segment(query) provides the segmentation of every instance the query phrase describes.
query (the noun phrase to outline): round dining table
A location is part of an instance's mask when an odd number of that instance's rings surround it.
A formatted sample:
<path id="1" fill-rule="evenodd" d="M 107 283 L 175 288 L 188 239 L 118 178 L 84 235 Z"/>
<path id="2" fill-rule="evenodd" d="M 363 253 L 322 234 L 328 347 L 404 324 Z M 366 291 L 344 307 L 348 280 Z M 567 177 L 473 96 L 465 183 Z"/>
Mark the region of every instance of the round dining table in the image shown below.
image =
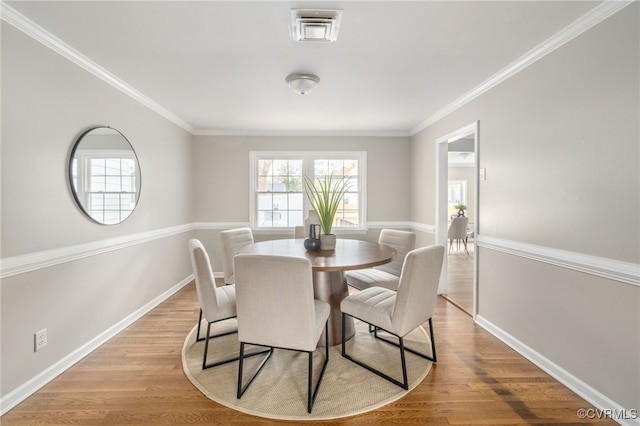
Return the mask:
<path id="1" fill-rule="evenodd" d="M 349 293 L 344 271 L 369 268 L 389 262 L 397 252 L 388 246 L 372 242 L 350 239 L 337 239 L 335 250 L 327 250 L 309 251 L 304 248 L 304 239 L 281 239 L 256 242 L 238 249 L 238 253 L 245 253 L 303 257 L 310 260 L 312 268 L 314 291 L 314 297 L 329 304 L 331 309 L 328 325 L 330 346 L 340 344 L 342 339 L 342 329 L 340 303 Z M 345 325 L 345 339 L 351 338 L 355 333 L 353 319 L 347 315 Z M 322 335 L 319 345 L 323 344 L 325 340 Z"/>

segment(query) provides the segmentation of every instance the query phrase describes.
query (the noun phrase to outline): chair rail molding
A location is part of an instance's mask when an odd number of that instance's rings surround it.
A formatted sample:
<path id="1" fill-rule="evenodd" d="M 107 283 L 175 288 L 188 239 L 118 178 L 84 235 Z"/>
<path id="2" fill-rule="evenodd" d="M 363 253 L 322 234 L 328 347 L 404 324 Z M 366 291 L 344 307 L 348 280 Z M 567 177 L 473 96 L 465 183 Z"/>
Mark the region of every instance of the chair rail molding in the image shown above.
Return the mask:
<path id="1" fill-rule="evenodd" d="M 633 263 L 568 251 L 519 242 L 493 237 L 478 235 L 476 239 L 477 246 L 561 267 L 640 287 L 640 264 Z"/>
<path id="2" fill-rule="evenodd" d="M 5 258 L 0 260 L 0 279 L 64 263 L 121 249 L 194 230 L 194 224 L 186 224 L 177 226 L 95 241 L 87 243 L 64 247 Z"/>
<path id="3" fill-rule="evenodd" d="M 435 235 L 436 231 L 436 226 L 434 225 L 424 224 L 415 222 L 411 222 L 411 226 L 410 226 L 413 230 L 427 233 Z"/>

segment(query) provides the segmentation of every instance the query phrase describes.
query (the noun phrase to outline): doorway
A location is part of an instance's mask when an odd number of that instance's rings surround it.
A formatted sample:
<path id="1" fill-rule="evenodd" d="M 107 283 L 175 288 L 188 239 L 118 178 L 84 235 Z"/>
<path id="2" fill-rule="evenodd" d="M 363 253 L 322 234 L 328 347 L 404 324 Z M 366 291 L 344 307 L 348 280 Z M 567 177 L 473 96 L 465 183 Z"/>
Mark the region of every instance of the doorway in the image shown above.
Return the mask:
<path id="1" fill-rule="evenodd" d="M 479 122 L 474 122 L 456 131 L 436 139 L 436 243 L 447 248 L 438 292 L 446 299 L 475 318 L 477 307 L 477 258 L 474 240 L 478 230 L 479 180 L 479 149 Z M 449 225 L 459 216 L 468 218 L 467 232 L 463 240 L 455 240 L 451 246 L 448 236 Z"/>

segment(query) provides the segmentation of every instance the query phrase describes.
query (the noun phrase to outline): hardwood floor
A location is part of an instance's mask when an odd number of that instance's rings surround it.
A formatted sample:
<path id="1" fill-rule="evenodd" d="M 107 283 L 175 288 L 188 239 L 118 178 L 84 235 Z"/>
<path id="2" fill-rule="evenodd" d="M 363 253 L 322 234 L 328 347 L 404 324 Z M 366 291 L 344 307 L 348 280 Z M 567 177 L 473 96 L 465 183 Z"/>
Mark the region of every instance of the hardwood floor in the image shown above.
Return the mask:
<path id="1" fill-rule="evenodd" d="M 181 365 L 181 348 L 185 337 L 196 322 L 199 308 L 193 282 L 48 384 L 2 417 L 0 421 L 3 426 L 47 424 L 102 425 L 176 424 L 183 425 L 277 424 L 286 423 L 249 416 L 224 407 L 204 397 L 185 377 Z M 331 421 L 313 423 L 319 425 L 435 424 L 439 425 L 486 424 L 552 424 L 563 425 L 593 423 L 616 424 L 606 420 L 584 420 L 577 417 L 578 408 L 592 408 L 589 404 L 472 322 L 470 317 L 439 297 L 434 318 L 438 361 L 422 384 L 403 398 L 379 409 L 359 416 Z"/>
<path id="2" fill-rule="evenodd" d="M 448 291 L 445 297 L 469 315 L 473 315 L 473 265 L 475 254 L 475 246 L 473 240 L 470 240 L 467 245 L 468 253 L 464 251 L 464 247 L 460 244 L 460 249 L 456 251 L 456 244 L 454 244 L 451 253 L 447 255 L 448 259 L 447 278 Z"/>

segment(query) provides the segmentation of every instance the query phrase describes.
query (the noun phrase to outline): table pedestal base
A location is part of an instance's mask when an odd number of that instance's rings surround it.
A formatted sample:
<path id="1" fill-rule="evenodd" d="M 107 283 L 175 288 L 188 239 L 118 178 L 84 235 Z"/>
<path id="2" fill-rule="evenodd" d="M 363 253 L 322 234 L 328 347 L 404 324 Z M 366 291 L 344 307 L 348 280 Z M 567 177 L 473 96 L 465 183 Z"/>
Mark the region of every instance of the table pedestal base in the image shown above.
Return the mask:
<path id="1" fill-rule="evenodd" d="M 329 304 L 331 309 L 328 321 L 329 341 L 330 346 L 341 344 L 342 332 L 340 303 L 348 294 L 348 288 L 344 272 L 340 271 L 319 271 L 313 273 L 314 297 L 318 300 L 324 301 Z M 345 326 L 346 339 L 350 339 L 355 333 L 354 322 L 352 318 L 347 315 Z M 320 338 L 318 346 L 324 346 L 325 339 L 324 332 Z"/>

